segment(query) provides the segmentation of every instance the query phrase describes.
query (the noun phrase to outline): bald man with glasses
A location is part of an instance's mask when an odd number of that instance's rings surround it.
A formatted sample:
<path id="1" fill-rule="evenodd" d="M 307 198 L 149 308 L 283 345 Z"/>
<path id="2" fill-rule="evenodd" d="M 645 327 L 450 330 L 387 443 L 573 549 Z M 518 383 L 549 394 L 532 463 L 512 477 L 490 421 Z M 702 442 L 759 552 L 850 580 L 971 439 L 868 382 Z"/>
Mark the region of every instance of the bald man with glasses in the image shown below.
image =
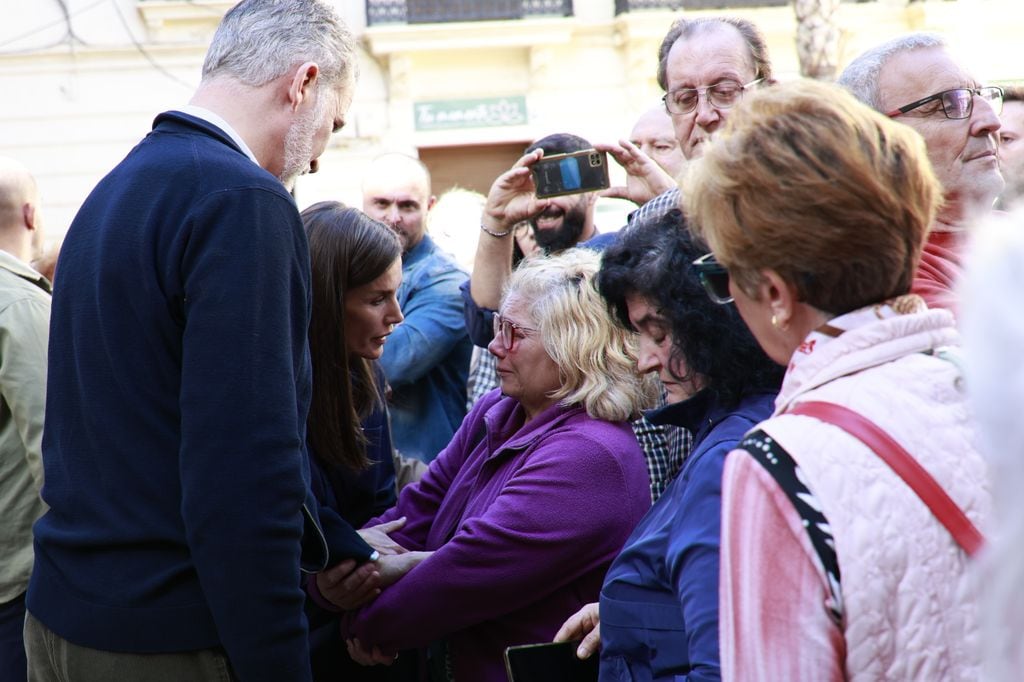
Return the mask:
<path id="1" fill-rule="evenodd" d="M 968 227 L 990 211 L 1004 184 L 997 155 L 1003 92 L 1000 87 L 982 85 L 950 51 L 942 37 L 928 33 L 916 33 L 896 38 L 871 49 L 856 58 L 844 71 L 838 81 L 862 101 L 879 111 L 915 129 L 924 138 L 929 158 L 943 189 L 943 201 L 928 239 L 912 290 L 923 296 L 930 306 L 956 310 L 955 287 L 961 273 L 961 258 Z"/>

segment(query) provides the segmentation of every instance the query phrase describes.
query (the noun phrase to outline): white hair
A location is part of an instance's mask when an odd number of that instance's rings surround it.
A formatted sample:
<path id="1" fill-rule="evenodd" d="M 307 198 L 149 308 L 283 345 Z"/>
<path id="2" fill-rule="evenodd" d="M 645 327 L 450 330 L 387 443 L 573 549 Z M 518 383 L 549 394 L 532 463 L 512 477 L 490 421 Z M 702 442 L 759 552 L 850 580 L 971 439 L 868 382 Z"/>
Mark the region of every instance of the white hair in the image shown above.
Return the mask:
<path id="1" fill-rule="evenodd" d="M 877 110 L 881 110 L 878 85 L 881 71 L 887 62 L 895 56 L 912 50 L 947 46 L 946 42 L 938 33 L 918 32 L 897 37 L 870 49 L 861 54 L 849 64 L 838 78 L 837 83 L 847 89 L 860 101 Z"/>
<path id="2" fill-rule="evenodd" d="M 259 87 L 281 76 L 304 62 L 314 62 L 319 66 L 321 82 L 333 86 L 343 83 L 351 72 L 353 78 L 358 75 L 355 41 L 349 29 L 330 6 L 321 0 L 242 0 L 225 14 L 214 36 L 203 64 L 203 80 L 220 75 L 228 75 L 249 86 Z"/>

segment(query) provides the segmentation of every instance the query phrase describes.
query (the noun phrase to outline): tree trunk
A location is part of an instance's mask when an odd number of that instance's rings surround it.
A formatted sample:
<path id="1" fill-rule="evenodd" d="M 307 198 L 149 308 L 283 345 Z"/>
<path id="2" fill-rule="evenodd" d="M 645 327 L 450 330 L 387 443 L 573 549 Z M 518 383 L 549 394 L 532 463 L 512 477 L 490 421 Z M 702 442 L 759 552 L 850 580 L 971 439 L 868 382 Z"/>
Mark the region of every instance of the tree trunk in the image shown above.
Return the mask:
<path id="1" fill-rule="evenodd" d="M 836 76 L 839 30 L 835 22 L 835 15 L 839 6 L 839 0 L 794 0 L 794 8 L 797 22 L 796 37 L 796 44 L 801 74 L 805 77 L 831 81 Z"/>

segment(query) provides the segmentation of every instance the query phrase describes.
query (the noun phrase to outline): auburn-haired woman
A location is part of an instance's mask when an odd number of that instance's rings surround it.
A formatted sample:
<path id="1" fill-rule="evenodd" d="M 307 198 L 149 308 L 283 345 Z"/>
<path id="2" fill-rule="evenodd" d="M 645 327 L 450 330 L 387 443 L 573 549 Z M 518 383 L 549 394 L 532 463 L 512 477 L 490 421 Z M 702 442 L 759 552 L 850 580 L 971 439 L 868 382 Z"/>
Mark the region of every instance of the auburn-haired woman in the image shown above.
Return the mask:
<path id="1" fill-rule="evenodd" d="M 749 94 L 691 172 L 686 190 L 687 215 L 704 236 L 714 256 L 696 262 L 716 300 L 731 298 L 767 355 L 788 367 L 773 413 L 727 457 L 723 480 L 721 635 L 723 678 L 737 680 L 981 680 L 977 617 L 967 566 L 991 511 L 989 486 L 956 357 L 957 331 L 949 311 L 928 309 L 909 289 L 941 195 L 919 134 L 863 105 L 835 86 L 804 80 Z M 951 500 L 951 509 L 930 508 L 912 486 L 926 485 L 926 476 Z M 882 457 L 915 461 L 926 474 L 908 467 L 906 479 Z M 958 125 L 934 108 L 935 126 Z M 962 513 L 967 524 L 941 522 Z"/>

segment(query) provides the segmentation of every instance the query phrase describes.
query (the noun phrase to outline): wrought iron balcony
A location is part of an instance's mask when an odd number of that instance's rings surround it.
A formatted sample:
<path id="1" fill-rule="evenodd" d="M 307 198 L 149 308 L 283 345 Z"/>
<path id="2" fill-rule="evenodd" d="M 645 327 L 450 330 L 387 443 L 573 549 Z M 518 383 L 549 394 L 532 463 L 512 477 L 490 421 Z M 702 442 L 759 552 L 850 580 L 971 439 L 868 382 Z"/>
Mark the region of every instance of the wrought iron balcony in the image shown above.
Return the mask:
<path id="1" fill-rule="evenodd" d="M 789 4 L 789 0 L 615 0 L 615 14 L 621 14 L 641 10 L 664 9 L 672 10 L 689 9 L 693 10 L 708 9 L 725 9 L 774 6 L 783 6 Z"/>
<path id="2" fill-rule="evenodd" d="M 569 16 L 573 15 L 572 0 L 366 0 L 367 25 L 371 26 L 383 24 L 417 24 L 509 19 L 521 19 L 525 17 L 550 16 Z"/>

